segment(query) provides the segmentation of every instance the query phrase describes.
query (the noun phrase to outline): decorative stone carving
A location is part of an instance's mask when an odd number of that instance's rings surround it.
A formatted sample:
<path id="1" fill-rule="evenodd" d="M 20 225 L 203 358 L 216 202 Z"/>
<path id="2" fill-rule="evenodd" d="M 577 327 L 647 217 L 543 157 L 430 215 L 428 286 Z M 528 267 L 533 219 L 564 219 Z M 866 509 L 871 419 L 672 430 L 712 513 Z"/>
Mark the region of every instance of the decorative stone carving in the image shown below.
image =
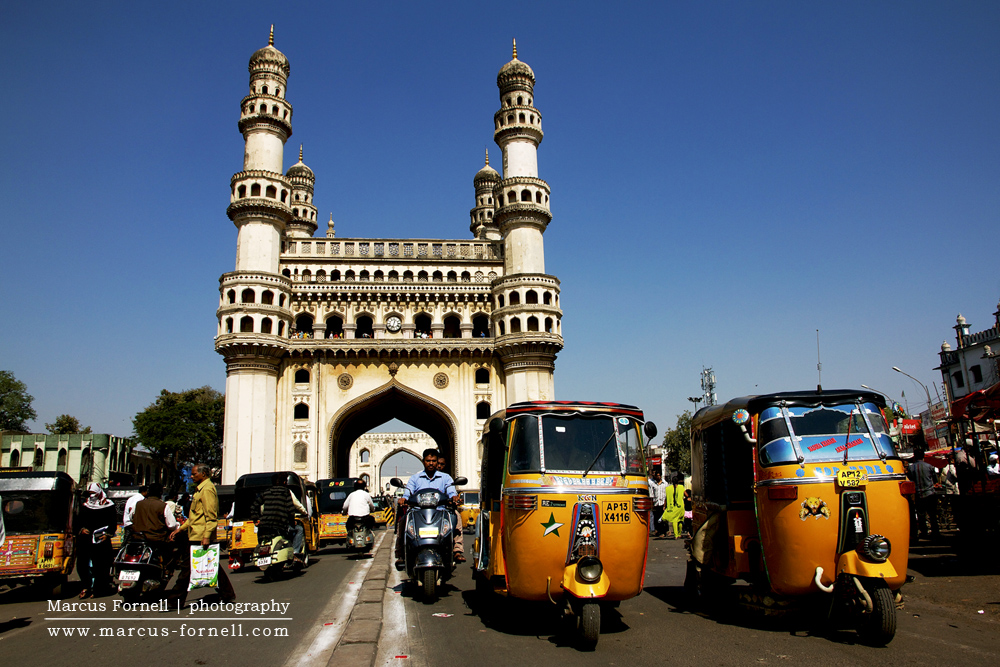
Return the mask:
<path id="1" fill-rule="evenodd" d="M 449 383 L 449 378 L 447 374 L 443 373 L 437 373 L 433 379 L 434 386 L 439 389 L 443 389 L 447 387 Z"/>
<path id="2" fill-rule="evenodd" d="M 338 386 L 343 390 L 347 390 L 351 388 L 353 384 L 354 380 L 352 376 L 347 373 L 342 373 L 338 378 Z"/>

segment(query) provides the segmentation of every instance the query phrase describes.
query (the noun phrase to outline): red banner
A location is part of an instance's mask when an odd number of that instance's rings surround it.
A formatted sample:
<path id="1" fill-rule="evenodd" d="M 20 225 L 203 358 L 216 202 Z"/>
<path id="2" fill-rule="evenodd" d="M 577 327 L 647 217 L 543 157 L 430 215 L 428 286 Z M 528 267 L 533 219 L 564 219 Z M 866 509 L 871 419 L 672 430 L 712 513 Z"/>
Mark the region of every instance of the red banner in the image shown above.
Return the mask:
<path id="1" fill-rule="evenodd" d="M 660 455 L 650 456 L 648 459 L 648 464 L 651 466 L 660 466 L 662 463 L 662 459 Z"/>
<path id="2" fill-rule="evenodd" d="M 901 433 L 904 435 L 913 435 L 921 429 L 921 420 L 915 419 L 902 419 Z"/>

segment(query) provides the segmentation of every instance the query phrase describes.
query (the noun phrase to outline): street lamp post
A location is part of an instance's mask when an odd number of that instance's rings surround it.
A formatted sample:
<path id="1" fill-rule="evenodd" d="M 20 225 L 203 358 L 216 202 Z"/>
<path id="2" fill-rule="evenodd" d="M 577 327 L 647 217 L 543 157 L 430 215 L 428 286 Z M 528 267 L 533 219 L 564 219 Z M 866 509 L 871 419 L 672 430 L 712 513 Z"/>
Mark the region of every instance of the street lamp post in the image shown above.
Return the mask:
<path id="1" fill-rule="evenodd" d="M 900 368 L 893 366 L 892 369 L 893 370 L 907 376 L 908 377 L 919 384 L 925 391 L 926 396 L 927 400 L 927 408 L 930 413 L 932 404 L 928 388 L 921 382 L 911 375 L 901 370 Z"/>
<path id="2" fill-rule="evenodd" d="M 698 397 L 688 397 L 687 401 L 688 400 L 693 403 L 694 403 L 695 408 L 695 412 L 697 412 L 698 408 L 698 404 L 702 401 L 704 397 L 700 396 Z"/>

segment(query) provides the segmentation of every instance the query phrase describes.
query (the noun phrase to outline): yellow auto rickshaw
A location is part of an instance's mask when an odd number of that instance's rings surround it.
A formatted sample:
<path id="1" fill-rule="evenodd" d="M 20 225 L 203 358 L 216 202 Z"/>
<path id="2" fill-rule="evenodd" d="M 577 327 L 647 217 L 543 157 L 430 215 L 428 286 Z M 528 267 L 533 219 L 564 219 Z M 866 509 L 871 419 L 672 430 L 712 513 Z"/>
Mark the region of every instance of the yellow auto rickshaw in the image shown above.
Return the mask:
<path id="1" fill-rule="evenodd" d="M 466 532 L 474 530 L 480 511 L 480 496 L 478 490 L 460 492 L 461 500 L 461 504 L 458 509 L 459 514 L 461 518 L 461 526 Z"/>
<path id="2" fill-rule="evenodd" d="M 346 545 L 347 537 L 346 522 L 347 518 L 343 511 L 344 502 L 347 497 L 354 489 L 355 478 L 334 478 L 318 480 L 317 485 L 319 500 L 319 525 L 321 545 Z"/>
<path id="3" fill-rule="evenodd" d="M 537 401 L 516 403 L 490 418 L 483 439 L 480 502 L 473 567 L 478 594 L 485 596 L 495 593 L 523 600 L 546 601 L 558 606 L 585 651 L 595 648 L 600 633 L 601 609 L 640 594 L 643 586 L 651 507 L 646 474 L 644 437 L 652 438 L 657 430 L 636 407 L 618 404 Z"/>
<path id="4" fill-rule="evenodd" d="M 219 506 L 216 533 L 216 541 L 220 543 L 220 548 L 224 550 L 228 549 L 230 534 L 230 519 L 229 515 L 235 503 L 235 485 L 216 485 Z"/>
<path id="5" fill-rule="evenodd" d="M 866 643 L 886 645 L 896 632 L 895 595 L 906 580 L 910 519 L 906 495 L 913 492 L 886 428 L 883 397 L 870 391 L 820 390 L 744 397 L 698 410 L 691 423 L 691 449 L 693 517 L 686 588 L 708 603 L 728 598 L 766 613 L 786 612 L 819 597 L 829 613 L 846 614 Z M 729 587 L 736 580 L 745 580 L 751 586 Z"/>
<path id="6" fill-rule="evenodd" d="M 234 490 L 235 498 L 233 508 L 233 516 L 230 527 L 229 564 L 230 569 L 235 570 L 254 565 L 253 558 L 254 551 L 258 544 L 257 537 L 257 528 L 255 521 L 259 520 L 259 512 L 264 492 L 274 485 L 274 475 L 280 475 L 284 484 L 306 508 L 311 516 L 306 517 L 296 516 L 294 520 L 305 528 L 305 550 L 304 557 L 305 565 L 308 566 L 311 555 L 319 549 L 320 537 L 317 508 L 318 501 L 315 484 L 303 479 L 290 470 L 278 473 L 269 472 L 246 474 L 237 479 Z"/>
<path id="7" fill-rule="evenodd" d="M 63 472 L 0 472 L 0 505 L 6 538 L 0 549 L 0 585 L 37 584 L 48 597 L 58 597 L 74 565 L 74 542 L 72 528 L 74 508 L 74 480 Z"/>

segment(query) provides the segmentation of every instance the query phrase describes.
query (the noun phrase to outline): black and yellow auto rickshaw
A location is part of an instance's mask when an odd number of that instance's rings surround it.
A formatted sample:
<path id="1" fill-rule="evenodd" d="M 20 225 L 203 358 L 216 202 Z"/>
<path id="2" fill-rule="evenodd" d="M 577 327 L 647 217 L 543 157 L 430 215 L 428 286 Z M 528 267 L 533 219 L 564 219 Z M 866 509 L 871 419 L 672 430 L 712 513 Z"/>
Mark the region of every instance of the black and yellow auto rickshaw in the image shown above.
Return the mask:
<path id="1" fill-rule="evenodd" d="M 882 645 L 891 641 L 895 631 L 895 594 L 906 581 L 910 519 L 905 495 L 914 492 L 887 432 L 883 397 L 871 392 L 847 390 L 782 392 L 741 398 L 698 410 L 691 423 L 691 450 L 693 515 L 687 588 L 707 602 L 730 600 L 767 614 L 792 612 L 811 600 L 823 603 L 824 616 L 848 617 L 866 643 Z M 750 586 L 730 587 L 737 580 L 745 580 Z"/>
<path id="2" fill-rule="evenodd" d="M 233 507 L 233 517 L 230 528 L 229 560 L 230 568 L 236 570 L 245 567 L 253 566 L 253 553 L 258 544 L 255 521 L 259 519 L 259 510 L 264 492 L 274 485 L 273 478 L 275 474 L 281 475 L 286 486 L 311 514 L 309 517 L 296 516 L 295 520 L 305 528 L 305 546 L 304 561 L 307 566 L 311 555 L 319 549 L 319 529 L 318 522 L 316 485 L 308 481 L 291 471 L 284 471 L 279 473 L 268 472 L 247 474 L 240 477 L 235 484 L 235 499 Z"/>
<path id="3" fill-rule="evenodd" d="M 651 507 L 645 464 L 645 440 L 657 432 L 638 407 L 611 403 L 553 402 L 518 402 L 491 417 L 483 437 L 480 503 L 481 511 L 477 523 L 473 571 L 478 593 L 487 598 L 494 593 L 529 601 L 548 601 L 557 606 L 576 634 L 581 649 L 594 649 L 599 638 L 602 609 L 638 595 L 643 587 Z"/>
<path id="4" fill-rule="evenodd" d="M 4 544 L 0 546 L 0 585 L 35 584 L 43 588 L 47 595 L 58 596 L 74 564 L 74 544 L 72 527 L 75 499 L 73 478 L 63 472 L 0 472 L 0 506 L 6 537 Z"/>
<path id="5" fill-rule="evenodd" d="M 337 545 L 346 545 L 347 537 L 346 522 L 347 518 L 343 511 L 344 500 L 354 489 L 355 478 L 332 478 L 318 480 L 317 485 L 320 539 L 322 546 Z"/>
<path id="6" fill-rule="evenodd" d="M 222 550 L 228 549 L 230 534 L 230 521 L 229 514 L 235 502 L 235 485 L 216 485 L 219 507 L 216 534 L 216 539 L 219 543 Z"/>

